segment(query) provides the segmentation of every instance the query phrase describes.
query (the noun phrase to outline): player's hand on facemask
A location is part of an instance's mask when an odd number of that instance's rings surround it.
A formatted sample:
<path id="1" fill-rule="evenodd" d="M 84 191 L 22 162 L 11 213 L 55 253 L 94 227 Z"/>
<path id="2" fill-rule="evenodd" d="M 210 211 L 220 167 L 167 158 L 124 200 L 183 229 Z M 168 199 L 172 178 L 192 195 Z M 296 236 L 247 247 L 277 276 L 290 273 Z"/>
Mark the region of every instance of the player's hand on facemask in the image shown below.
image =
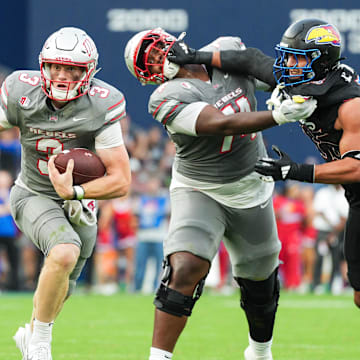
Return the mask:
<path id="1" fill-rule="evenodd" d="M 182 33 L 179 37 L 177 41 L 175 41 L 168 53 L 167 58 L 169 61 L 180 65 L 189 64 L 194 64 L 198 63 L 197 60 L 197 52 L 195 49 L 191 48 L 182 40 L 185 36 L 185 33 Z"/>
<path id="2" fill-rule="evenodd" d="M 265 176 L 263 179 L 265 181 L 274 181 L 291 179 L 296 180 L 307 182 L 314 182 L 314 165 L 308 164 L 300 164 L 295 162 L 291 159 L 289 155 L 282 151 L 275 145 L 273 145 L 272 148 L 275 153 L 279 156 L 279 159 L 267 158 L 263 158 L 259 159 L 255 165 L 255 171 Z"/>
<path id="3" fill-rule="evenodd" d="M 295 95 L 290 98 L 282 91 L 281 85 L 278 85 L 274 90 L 272 94 L 270 99 L 267 100 L 268 110 L 273 110 L 272 113 L 275 122 L 279 124 L 279 125 L 290 122 L 296 122 L 300 120 L 305 119 L 312 115 L 315 110 L 317 106 L 317 101 L 311 97 L 304 97 L 300 95 Z"/>

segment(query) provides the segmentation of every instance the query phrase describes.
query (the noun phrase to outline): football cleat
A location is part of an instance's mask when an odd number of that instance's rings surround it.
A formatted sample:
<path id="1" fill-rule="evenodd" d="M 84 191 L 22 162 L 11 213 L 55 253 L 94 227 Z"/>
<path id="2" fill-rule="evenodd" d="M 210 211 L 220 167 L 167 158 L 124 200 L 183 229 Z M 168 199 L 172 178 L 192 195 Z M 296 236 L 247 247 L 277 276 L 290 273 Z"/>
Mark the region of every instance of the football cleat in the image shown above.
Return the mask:
<path id="1" fill-rule="evenodd" d="M 25 324 L 25 328 L 20 326 L 13 338 L 22 355 L 22 360 L 26 360 L 28 359 L 27 354 L 28 347 L 32 333 L 31 332 L 30 324 Z"/>
<path id="2" fill-rule="evenodd" d="M 51 346 L 49 343 L 41 342 L 42 343 L 38 343 L 35 347 L 34 345 L 28 347 L 28 356 L 25 360 L 52 360 L 51 350 Z"/>
<path id="3" fill-rule="evenodd" d="M 254 353 L 250 347 L 249 345 L 245 350 L 244 352 L 244 356 L 245 360 L 273 360 L 273 358 L 271 352 L 267 354 L 262 356 L 256 355 Z"/>

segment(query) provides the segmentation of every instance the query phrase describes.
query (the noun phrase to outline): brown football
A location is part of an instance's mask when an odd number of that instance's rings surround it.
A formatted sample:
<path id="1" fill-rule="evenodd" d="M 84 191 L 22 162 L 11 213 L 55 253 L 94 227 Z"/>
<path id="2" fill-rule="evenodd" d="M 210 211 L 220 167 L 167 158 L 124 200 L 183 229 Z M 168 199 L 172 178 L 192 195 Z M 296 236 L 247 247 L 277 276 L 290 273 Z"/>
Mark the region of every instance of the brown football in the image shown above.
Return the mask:
<path id="1" fill-rule="evenodd" d="M 64 150 L 56 156 L 55 161 L 55 165 L 60 173 L 64 173 L 69 159 L 74 159 L 73 180 L 73 185 L 79 185 L 84 183 L 98 178 L 104 176 L 106 170 L 104 165 L 99 156 L 93 152 L 87 149 L 83 148 L 74 148 L 72 149 Z"/>

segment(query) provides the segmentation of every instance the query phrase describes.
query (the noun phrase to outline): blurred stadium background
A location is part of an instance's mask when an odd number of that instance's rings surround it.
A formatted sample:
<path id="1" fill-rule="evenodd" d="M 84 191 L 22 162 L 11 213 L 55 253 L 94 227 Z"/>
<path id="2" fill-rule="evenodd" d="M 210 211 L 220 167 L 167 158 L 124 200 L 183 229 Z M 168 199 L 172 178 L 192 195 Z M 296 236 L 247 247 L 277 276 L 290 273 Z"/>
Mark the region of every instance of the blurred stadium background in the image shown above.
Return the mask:
<path id="1" fill-rule="evenodd" d="M 123 53 L 126 42 L 135 32 L 159 26 L 176 35 L 183 31 L 187 32 L 187 42 L 197 49 L 221 35 L 236 35 L 241 37 L 246 45 L 260 48 L 268 55 L 274 56 L 274 45 L 279 41 L 284 30 L 290 23 L 300 18 L 311 17 L 318 17 L 335 24 L 341 32 L 343 44 L 343 55 L 347 57 L 347 63 L 360 70 L 360 7 L 358 0 L 320 0 L 316 1 L 304 0 L 298 3 L 272 0 L 240 1 L 200 1 L 184 0 L 176 3 L 163 0 L 151 3 L 146 1 L 116 0 L 97 1 L 93 0 L 63 1 L 56 3 L 44 0 L 19 0 L 15 2 L 6 1 L 2 4 L 0 27 L 2 31 L 2 50 L 0 54 L 0 63 L 10 69 L 31 68 L 38 68 L 38 57 L 42 44 L 49 34 L 63 26 L 76 26 L 84 29 L 93 37 L 100 53 L 99 65 L 103 68 L 98 77 L 118 87 L 125 93 L 128 104 L 128 111 L 134 123 L 146 128 L 153 124 L 147 112 L 147 99 L 153 88 L 149 86 L 142 89 L 125 68 Z M 285 128 L 265 131 L 268 144 L 276 143 L 293 155 L 294 159 L 299 161 L 309 156 L 319 156 L 306 137 L 300 136 L 297 127 Z M 258 109 L 264 109 L 265 100 L 267 96 L 260 93 L 258 97 Z"/>

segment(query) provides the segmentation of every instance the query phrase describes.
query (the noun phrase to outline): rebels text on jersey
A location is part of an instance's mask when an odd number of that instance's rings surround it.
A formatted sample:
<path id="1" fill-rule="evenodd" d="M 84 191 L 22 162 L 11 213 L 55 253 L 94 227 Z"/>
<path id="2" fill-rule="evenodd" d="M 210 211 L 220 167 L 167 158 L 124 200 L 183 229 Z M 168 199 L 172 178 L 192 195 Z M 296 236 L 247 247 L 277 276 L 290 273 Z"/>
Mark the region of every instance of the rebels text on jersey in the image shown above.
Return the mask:
<path id="1" fill-rule="evenodd" d="M 98 79 L 93 79 L 92 84 L 87 94 L 71 101 L 61 109 L 55 110 L 50 106 L 48 98 L 41 88 L 40 71 L 16 71 L 7 77 L 1 87 L 1 106 L 5 113 L 9 126 L 15 126 L 19 128 L 21 137 L 20 138 L 22 148 L 21 173 L 17 181 L 32 191 L 57 199 L 59 198 L 50 181 L 48 175 L 47 163 L 50 156 L 66 149 L 78 147 L 84 147 L 95 151 L 95 138 L 109 126 L 117 122 L 126 115 L 124 97 L 122 93 L 108 84 Z"/>
<path id="2" fill-rule="evenodd" d="M 253 171 L 255 162 L 259 156 L 266 156 L 266 151 L 260 133 L 232 136 L 198 136 L 194 133 L 190 134 L 169 131 L 172 122 L 181 121 L 182 114 L 187 113 L 187 107 L 191 108 L 194 103 L 212 104 L 226 114 L 244 111 L 256 111 L 256 100 L 254 95 L 255 87 L 255 82 L 253 78 L 247 76 L 228 74 L 216 68 L 210 68 L 211 81 L 205 82 L 199 79 L 176 78 L 163 84 L 154 91 L 149 100 L 149 112 L 155 119 L 163 124 L 176 145 L 176 154 L 174 166 L 177 172 L 188 178 L 199 181 L 220 184 L 234 182 L 249 174 Z M 235 49 L 241 50 L 243 46 L 239 38 L 224 37 L 218 39 L 203 49 L 207 51 Z"/>

